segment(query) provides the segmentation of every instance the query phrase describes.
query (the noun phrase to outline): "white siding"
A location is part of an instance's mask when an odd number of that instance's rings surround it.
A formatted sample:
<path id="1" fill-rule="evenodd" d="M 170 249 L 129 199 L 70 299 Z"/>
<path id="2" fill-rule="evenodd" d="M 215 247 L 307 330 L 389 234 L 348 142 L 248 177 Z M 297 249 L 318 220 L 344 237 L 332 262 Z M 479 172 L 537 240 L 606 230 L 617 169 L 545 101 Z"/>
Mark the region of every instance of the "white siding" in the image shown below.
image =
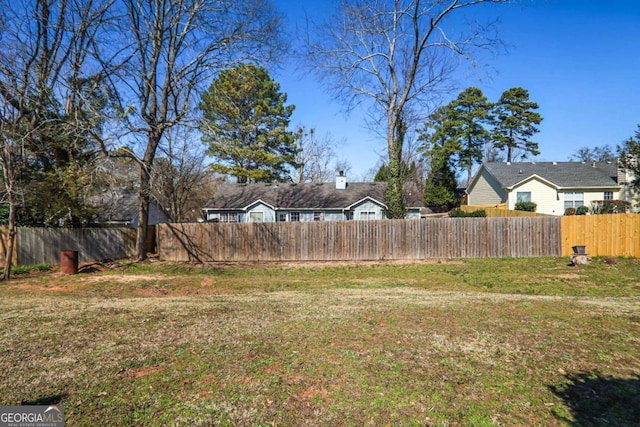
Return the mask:
<path id="1" fill-rule="evenodd" d="M 514 188 L 508 195 L 508 209 L 514 210 L 517 199 L 517 192 L 531 192 L 531 201 L 537 204 L 536 212 L 539 213 L 554 215 L 564 215 L 563 200 L 558 200 L 558 194 L 555 188 L 546 183 L 534 178 Z"/>
<path id="2" fill-rule="evenodd" d="M 495 178 L 488 173 L 484 168 L 481 174 L 473 186 L 468 192 L 468 204 L 471 205 L 497 204 L 504 203 L 507 199 L 507 195 L 506 191 L 502 189 L 500 185 Z"/>
<path id="3" fill-rule="evenodd" d="M 587 207 L 591 210 L 592 202 L 597 201 L 602 201 L 604 198 L 604 192 L 609 191 L 613 192 L 613 200 L 623 200 L 623 194 L 624 190 L 622 190 L 615 188 L 609 189 L 603 189 L 595 191 L 591 189 L 574 189 L 561 191 L 559 195 L 561 200 L 562 214 L 564 214 L 564 208 L 565 196 L 567 192 L 582 192 L 584 201 L 583 205 Z"/>

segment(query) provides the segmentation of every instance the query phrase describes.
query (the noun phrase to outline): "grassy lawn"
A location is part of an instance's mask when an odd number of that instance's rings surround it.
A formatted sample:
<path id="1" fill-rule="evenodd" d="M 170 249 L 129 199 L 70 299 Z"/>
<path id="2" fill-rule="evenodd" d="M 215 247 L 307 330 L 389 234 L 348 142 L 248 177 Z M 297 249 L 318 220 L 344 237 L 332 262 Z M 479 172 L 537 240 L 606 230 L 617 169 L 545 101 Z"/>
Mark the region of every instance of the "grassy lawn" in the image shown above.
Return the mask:
<path id="1" fill-rule="evenodd" d="M 565 258 L 436 261 L 406 263 L 195 266 L 165 263 L 89 265 L 73 276 L 40 271 L 17 275 L 11 283 L 0 283 L 0 405 L 60 403 L 65 409 L 67 425 L 292 426 L 455 426 L 530 425 L 619 426 L 640 425 L 640 259 L 595 259 L 589 266 L 569 267 Z"/>

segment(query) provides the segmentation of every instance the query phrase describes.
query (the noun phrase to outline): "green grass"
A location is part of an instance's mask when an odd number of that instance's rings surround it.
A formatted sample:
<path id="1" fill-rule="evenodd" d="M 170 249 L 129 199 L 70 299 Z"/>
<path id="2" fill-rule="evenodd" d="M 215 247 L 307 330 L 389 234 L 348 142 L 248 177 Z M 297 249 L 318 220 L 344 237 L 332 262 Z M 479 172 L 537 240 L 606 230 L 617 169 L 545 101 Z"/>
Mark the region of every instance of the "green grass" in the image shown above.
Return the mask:
<path id="1" fill-rule="evenodd" d="M 217 425 L 278 426 L 455 425 L 632 425 L 640 423 L 640 261 L 620 258 L 614 264 L 597 258 L 589 266 L 568 267 L 566 259 L 544 258 L 426 262 L 410 264 L 337 265 L 327 264 L 247 266 L 205 266 L 161 263 L 97 265 L 86 273 L 66 277 L 51 271 L 0 285 L 0 405 L 56 402 L 64 406 L 68 425 L 95 425 L 98 419 L 109 425 Z"/>
<path id="2" fill-rule="evenodd" d="M 29 273 L 40 272 L 45 272 L 51 270 L 52 266 L 48 264 L 38 264 L 33 266 L 26 266 L 20 265 L 12 267 L 11 273 L 17 275 L 21 275 Z M 4 268 L 0 268 L 0 274 L 4 274 Z"/>

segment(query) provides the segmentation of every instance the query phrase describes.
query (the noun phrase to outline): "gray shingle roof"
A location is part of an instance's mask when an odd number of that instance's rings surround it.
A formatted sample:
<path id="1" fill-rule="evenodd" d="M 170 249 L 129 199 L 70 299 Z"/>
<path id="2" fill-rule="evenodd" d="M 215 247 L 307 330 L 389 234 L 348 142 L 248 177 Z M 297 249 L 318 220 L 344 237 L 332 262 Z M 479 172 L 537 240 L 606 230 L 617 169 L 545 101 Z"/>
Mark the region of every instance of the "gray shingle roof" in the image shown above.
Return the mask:
<path id="1" fill-rule="evenodd" d="M 485 169 L 498 180 L 504 188 L 508 188 L 534 175 L 538 176 L 552 183 L 561 188 L 617 187 L 617 167 L 615 162 L 600 162 L 595 164 L 578 162 L 513 162 L 509 163 L 484 163 Z"/>
<path id="2" fill-rule="evenodd" d="M 335 189 L 335 183 L 305 183 L 299 184 L 279 183 L 275 184 L 255 183 L 242 184 L 228 183 L 219 184 L 215 196 L 206 204 L 205 209 L 232 210 L 242 209 L 259 200 L 279 209 L 343 209 L 367 197 L 373 198 L 381 203 L 385 203 L 384 192 L 386 188 L 386 183 L 354 183 L 347 184 L 346 189 Z M 422 196 L 418 190 L 406 192 L 406 207 L 423 207 Z"/>
<path id="3" fill-rule="evenodd" d="M 95 218 L 92 220 L 96 223 L 123 222 L 124 223 L 130 222 L 137 216 L 138 202 L 137 195 L 127 189 L 119 190 L 107 190 L 102 193 L 93 196 L 90 201 L 96 210 Z"/>
<path id="4" fill-rule="evenodd" d="M 126 188 L 124 189 L 108 189 L 101 193 L 91 197 L 89 201 L 95 210 L 94 218 L 91 220 L 96 224 L 123 223 L 132 225 L 137 224 L 138 212 L 138 195 Z M 151 201 L 149 209 L 149 226 L 162 222 L 171 222 L 168 217 L 155 202 Z"/>

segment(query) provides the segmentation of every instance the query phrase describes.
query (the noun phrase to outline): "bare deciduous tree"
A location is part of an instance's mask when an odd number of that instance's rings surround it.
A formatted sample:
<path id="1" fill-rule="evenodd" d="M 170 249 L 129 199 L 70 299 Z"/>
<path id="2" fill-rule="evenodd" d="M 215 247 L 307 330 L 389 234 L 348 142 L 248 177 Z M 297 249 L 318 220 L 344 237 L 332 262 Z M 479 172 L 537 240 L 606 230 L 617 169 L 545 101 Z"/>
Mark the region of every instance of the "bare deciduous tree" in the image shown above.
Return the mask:
<path id="1" fill-rule="evenodd" d="M 229 1 L 225 0 L 122 0 L 123 10 L 119 37 L 126 43 L 113 58 L 119 58 L 112 63 L 120 64 L 113 79 L 126 119 L 129 136 L 140 148 L 129 153 L 140 165 L 139 202 L 139 222 L 137 232 L 137 259 L 146 259 L 146 239 L 151 188 L 151 176 L 157 151 L 164 139 L 166 131 L 175 126 L 184 124 L 193 118 L 194 98 L 215 73 L 249 59 L 258 62 L 271 59 L 281 46 L 280 19 L 267 0 Z M 105 69 L 113 68 L 105 62 Z"/>
<path id="2" fill-rule="evenodd" d="M 217 185 L 217 181 L 212 173 L 206 170 L 204 163 L 205 155 L 200 141 L 186 129 L 174 129 L 167 134 L 167 144 L 160 149 L 162 157 L 156 159 L 152 173 L 152 193 L 155 200 L 168 214 L 171 219 L 176 222 L 192 221 L 202 217 L 202 208 L 213 196 Z"/>
<path id="3" fill-rule="evenodd" d="M 298 166 L 291 175 L 292 181 L 297 183 L 312 182 L 318 183 L 331 181 L 335 177 L 336 169 L 336 158 L 334 150 L 335 143 L 328 134 L 323 137 L 319 137 L 313 128 L 308 130 L 304 127 L 299 127 L 295 134 L 296 140 L 299 151 L 296 157 L 296 163 Z"/>
<path id="4" fill-rule="evenodd" d="M 402 199 L 401 162 L 405 137 L 420 116 L 416 107 L 428 108 L 429 101 L 433 102 L 436 94 L 452 89 L 450 78 L 459 65 L 459 58 L 471 59 L 474 49 L 495 46 L 495 40 L 488 38 L 488 27 L 476 27 L 463 32 L 453 20 L 464 10 L 486 3 L 505 3 L 509 0 L 351 0 L 342 2 L 338 13 L 320 27 L 309 38 L 307 52 L 310 63 L 321 75 L 338 98 L 344 101 L 349 109 L 368 101 L 373 113 L 384 126 L 388 152 L 390 177 L 387 198 L 391 216 L 398 219 L 404 216 L 404 204 Z"/>
<path id="5" fill-rule="evenodd" d="M 28 169 L 38 168 L 47 171 L 73 164 L 77 155 L 91 146 L 90 133 L 100 126 L 99 118 L 90 112 L 104 100 L 100 95 L 100 79 L 91 74 L 89 65 L 94 53 L 93 46 L 106 19 L 110 1 L 94 1 L 90 0 L 68 1 L 24 0 L 20 1 L 0 1 L 1 18 L 0 25 L 0 155 L 6 198 L 9 205 L 9 236 L 4 267 L 4 279 L 9 279 L 16 231 L 16 211 L 20 189 L 19 176 Z"/>

